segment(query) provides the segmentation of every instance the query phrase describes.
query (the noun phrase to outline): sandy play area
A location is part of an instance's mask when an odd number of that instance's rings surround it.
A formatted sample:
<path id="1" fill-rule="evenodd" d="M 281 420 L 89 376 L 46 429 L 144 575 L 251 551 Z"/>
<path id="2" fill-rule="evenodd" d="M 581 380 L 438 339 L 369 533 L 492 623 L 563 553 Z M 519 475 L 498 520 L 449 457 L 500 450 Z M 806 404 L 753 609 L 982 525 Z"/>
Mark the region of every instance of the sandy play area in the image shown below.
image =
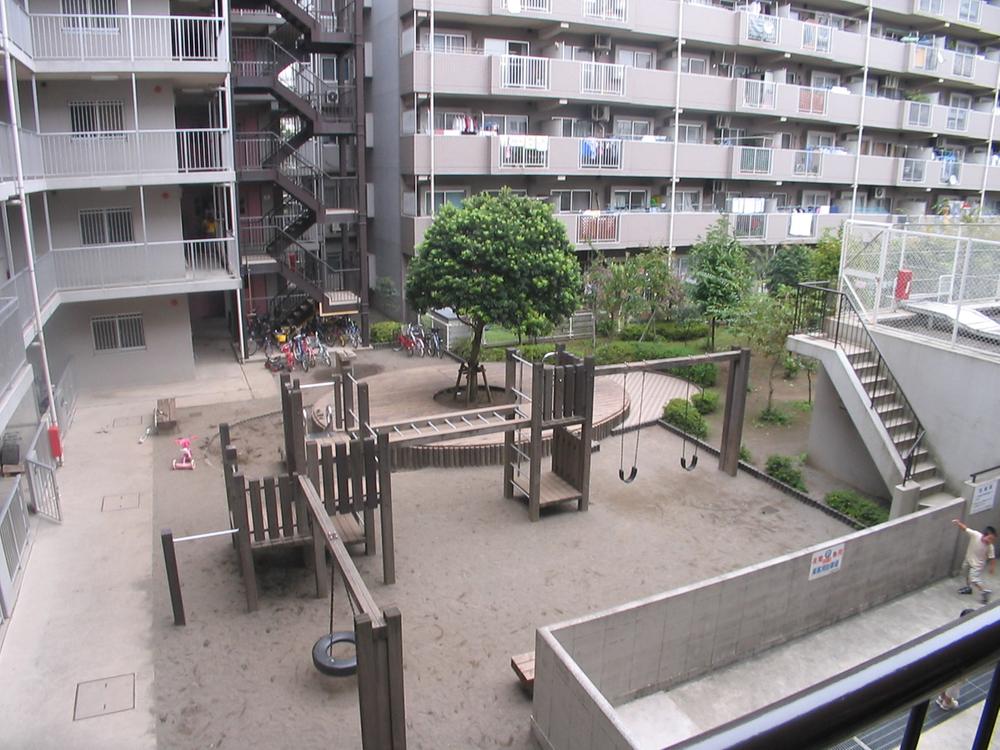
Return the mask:
<path id="1" fill-rule="evenodd" d="M 500 466 L 459 470 L 429 469 L 393 473 L 397 584 L 383 586 L 379 556 L 354 558 L 380 606 L 396 605 L 402 611 L 407 729 L 410 748 L 533 748 L 527 723 L 532 706 L 509 667 L 510 656 L 533 649 L 535 628 L 708 577 L 845 533 L 848 527 L 743 474 L 733 479 L 717 471 L 714 459 L 705 455 L 694 473 L 680 469 L 681 440 L 657 426 L 641 431 L 638 480 L 627 486 L 618 481 L 619 438 L 607 438 L 594 458 L 590 511 L 580 514 L 571 506 L 543 514 L 541 522 L 531 524 L 523 502 L 502 499 Z M 360 742 L 356 678 L 327 678 L 312 668 L 311 645 L 328 629 L 329 601 L 314 599 L 312 579 L 296 555 L 259 564 L 260 610 L 248 615 L 232 543 L 225 537 L 187 543 L 177 549 L 189 625 L 173 627 L 159 544 L 159 528 L 170 527 L 177 536 L 228 527 L 219 460 L 205 442 L 221 421 L 234 422 L 277 410 L 277 400 L 199 408 L 179 413 L 184 433 L 199 435 L 196 472 L 170 472 L 175 446 L 169 437 L 155 437 L 154 597 L 156 602 L 155 693 L 159 746 L 173 748 L 359 748 Z M 237 447 L 253 466 L 274 465 L 281 433 L 264 418 L 239 431 Z M 351 629 L 351 614 L 341 583 L 335 593 L 337 629 Z M 627 454 L 631 453 L 634 435 L 627 436 Z"/>

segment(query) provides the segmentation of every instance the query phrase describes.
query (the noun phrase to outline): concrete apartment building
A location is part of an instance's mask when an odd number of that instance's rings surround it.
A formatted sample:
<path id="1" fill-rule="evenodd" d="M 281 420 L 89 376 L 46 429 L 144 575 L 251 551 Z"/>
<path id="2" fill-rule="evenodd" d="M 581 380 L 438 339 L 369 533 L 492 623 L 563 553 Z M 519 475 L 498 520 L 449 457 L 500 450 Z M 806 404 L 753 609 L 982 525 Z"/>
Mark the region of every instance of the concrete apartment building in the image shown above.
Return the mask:
<path id="1" fill-rule="evenodd" d="M 378 208 L 374 243 L 379 275 L 401 285 L 406 263 L 432 219 L 433 206 L 504 186 L 551 202 L 577 248 L 617 252 L 657 245 L 676 249 L 683 269 L 685 251 L 719 216 L 728 215 L 737 236 L 746 243 L 811 242 L 853 213 L 881 222 L 895 215 L 922 216 L 949 210 L 991 214 L 1000 210 L 1000 161 L 996 104 L 1000 67 L 1000 7 L 975 0 L 876 0 L 869 6 L 848 0 L 811 4 L 757 2 L 746 4 L 644 0 L 407 0 L 374 8 L 376 145 L 372 158 Z"/>

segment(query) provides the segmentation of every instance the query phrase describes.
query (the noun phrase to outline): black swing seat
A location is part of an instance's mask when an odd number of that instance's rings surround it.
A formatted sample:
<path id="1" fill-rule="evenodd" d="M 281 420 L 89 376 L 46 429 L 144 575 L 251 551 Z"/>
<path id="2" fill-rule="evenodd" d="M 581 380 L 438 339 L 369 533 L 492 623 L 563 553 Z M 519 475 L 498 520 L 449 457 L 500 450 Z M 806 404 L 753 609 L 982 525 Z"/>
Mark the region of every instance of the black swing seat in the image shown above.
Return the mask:
<path id="1" fill-rule="evenodd" d="M 357 659 L 356 655 L 350 658 L 340 659 L 332 657 L 332 649 L 335 644 L 344 643 L 356 644 L 354 631 L 338 631 L 322 636 L 315 644 L 312 651 L 313 663 L 317 670 L 326 675 L 338 677 L 344 677 L 356 674 L 357 670 Z"/>
<path id="2" fill-rule="evenodd" d="M 682 468 L 687 471 L 691 471 L 695 469 L 697 465 L 698 461 L 698 456 L 694 454 L 691 458 L 690 465 L 685 457 L 681 457 L 680 461 Z"/>
<path id="3" fill-rule="evenodd" d="M 619 477 L 621 481 L 627 484 L 632 483 L 636 478 L 638 473 L 638 469 L 635 465 L 631 467 L 630 474 L 626 475 L 624 468 L 619 470 Z"/>

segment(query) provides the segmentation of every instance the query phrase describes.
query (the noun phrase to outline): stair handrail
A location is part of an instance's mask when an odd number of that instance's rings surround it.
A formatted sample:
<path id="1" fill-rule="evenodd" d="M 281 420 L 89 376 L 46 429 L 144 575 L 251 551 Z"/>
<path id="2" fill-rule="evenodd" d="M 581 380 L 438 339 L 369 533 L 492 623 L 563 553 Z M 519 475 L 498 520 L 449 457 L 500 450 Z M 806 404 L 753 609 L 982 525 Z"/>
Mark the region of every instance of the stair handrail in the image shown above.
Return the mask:
<path id="1" fill-rule="evenodd" d="M 284 251 L 284 258 L 276 258 L 280 264 L 290 267 L 287 258 L 289 248 L 293 248 L 295 252 L 305 260 L 314 263 L 321 271 L 318 279 L 311 277 L 307 270 L 308 263 L 297 264 L 293 270 L 316 285 L 324 291 L 340 291 L 348 288 L 342 277 L 347 273 L 360 271 L 356 268 L 345 268 L 341 266 L 335 266 L 328 261 L 300 243 L 293 237 L 283 230 L 278 230 L 288 243 Z M 332 277 L 339 279 L 335 288 L 330 288 L 328 281 Z"/>
<path id="2" fill-rule="evenodd" d="M 869 407 L 876 415 L 887 432 L 893 427 L 874 407 L 878 392 L 877 384 L 880 376 L 884 376 L 904 411 L 913 422 L 915 438 L 922 435 L 925 429 L 899 383 L 893 374 L 881 349 L 871 332 L 859 305 L 852 296 L 856 296 L 856 292 L 851 285 L 849 279 L 843 278 L 844 287 L 850 292 L 831 288 L 827 282 L 803 282 L 798 285 L 798 296 L 796 302 L 795 327 L 796 333 L 805 332 L 799 330 L 800 315 L 805 313 L 806 308 L 802 303 L 803 289 L 807 293 L 820 293 L 826 296 L 831 295 L 837 300 L 833 339 L 834 346 L 847 352 L 847 344 L 853 344 L 864 348 L 874 356 L 876 366 L 874 383 L 871 393 L 865 391 L 869 398 Z M 857 327 L 861 332 L 860 338 L 855 336 L 852 341 L 842 341 L 841 324 L 845 315 L 845 300 L 847 306 L 857 321 Z M 904 475 L 906 457 L 897 447 L 895 452 L 904 463 Z M 822 331 L 827 307 L 824 303 L 820 327 Z M 849 337 L 845 324 L 844 336 Z"/>
<path id="3" fill-rule="evenodd" d="M 916 450 L 926 434 L 926 430 L 921 429 L 916 438 L 906 452 L 903 458 L 905 469 L 902 484 L 906 484 L 911 479 L 913 472 L 913 466 Z"/>

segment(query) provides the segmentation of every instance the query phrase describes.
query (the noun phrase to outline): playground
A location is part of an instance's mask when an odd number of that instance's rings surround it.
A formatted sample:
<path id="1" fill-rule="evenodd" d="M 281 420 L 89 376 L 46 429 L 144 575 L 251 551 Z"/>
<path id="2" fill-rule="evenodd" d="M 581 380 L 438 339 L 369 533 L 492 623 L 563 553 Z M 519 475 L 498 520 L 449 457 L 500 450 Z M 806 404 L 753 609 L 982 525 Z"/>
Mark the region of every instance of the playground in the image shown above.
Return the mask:
<path id="1" fill-rule="evenodd" d="M 510 656 L 532 650 L 538 627 L 714 576 L 843 534 L 845 525 L 742 473 L 730 478 L 707 454 L 695 472 L 681 469 L 682 440 L 655 425 L 641 430 L 636 481 L 626 486 L 619 479 L 619 438 L 606 437 L 592 456 L 588 513 L 566 503 L 543 512 L 539 523 L 532 523 L 522 500 L 505 499 L 501 466 L 393 472 L 392 480 L 396 583 L 384 585 L 381 555 L 352 557 L 378 606 L 401 610 L 407 741 L 409 747 L 534 747 L 527 727 L 532 705 L 510 668 Z M 314 668 L 309 654 L 315 641 L 329 629 L 330 601 L 315 597 L 314 580 L 301 555 L 282 550 L 257 562 L 258 610 L 247 614 L 244 588 L 230 540 L 222 536 L 177 547 L 187 618 L 187 627 L 173 627 L 162 561 L 154 561 L 155 697 L 158 744 L 165 747 L 312 746 L 361 747 L 357 677 L 326 677 Z M 232 442 L 249 461 L 241 467 L 248 477 L 273 472 L 282 431 L 260 429 L 281 406 L 277 399 L 178 410 L 184 434 L 203 436 L 195 444 L 198 471 L 171 472 L 177 446 L 169 438 L 154 439 L 154 533 L 169 525 L 177 536 L 229 527 L 220 456 L 207 441 L 224 421 L 232 424 Z M 453 384 L 455 367 L 410 360 L 398 380 L 405 385 L 440 378 L 442 388 Z M 352 612 L 339 575 L 333 592 L 335 630 L 351 630 Z M 389 351 L 360 354 L 357 372 L 385 372 L 401 363 Z M 403 402 L 402 392 L 374 385 L 371 394 L 373 416 L 382 404 Z M 625 437 L 629 464 L 635 433 Z"/>

